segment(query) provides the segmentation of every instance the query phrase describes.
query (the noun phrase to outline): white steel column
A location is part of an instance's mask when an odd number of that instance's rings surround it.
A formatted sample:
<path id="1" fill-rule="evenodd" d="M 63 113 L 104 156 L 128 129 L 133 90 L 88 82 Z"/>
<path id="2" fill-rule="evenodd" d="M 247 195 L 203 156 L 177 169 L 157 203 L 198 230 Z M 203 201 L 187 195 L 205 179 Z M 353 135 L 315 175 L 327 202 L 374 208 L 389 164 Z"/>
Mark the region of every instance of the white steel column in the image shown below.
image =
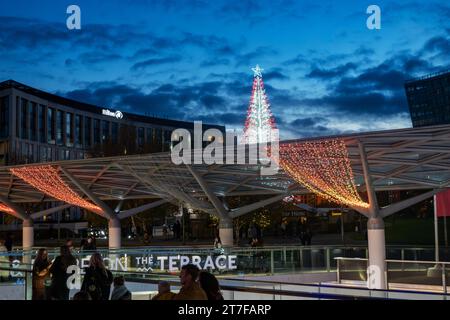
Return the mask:
<path id="1" fill-rule="evenodd" d="M 220 241 L 222 241 L 222 246 L 227 247 L 232 247 L 234 243 L 233 242 L 233 220 L 224 219 L 220 219 L 219 228 L 219 233 Z"/>
<path id="2" fill-rule="evenodd" d="M 233 224 L 232 219 L 221 219 L 219 225 L 219 236 L 221 240 L 222 244 L 222 246 L 227 247 L 231 247 L 234 245 L 233 236 Z"/>
<path id="3" fill-rule="evenodd" d="M 31 250 L 34 245 L 34 230 L 33 221 L 30 219 L 26 219 L 28 220 L 23 220 L 23 225 L 22 246 L 23 250 Z"/>
<path id="4" fill-rule="evenodd" d="M 385 239 L 385 228 L 383 220 L 380 213 L 375 191 L 373 187 L 365 149 L 362 143 L 358 142 L 367 193 L 370 206 L 368 210 L 369 218 L 367 225 L 369 260 L 367 271 L 367 284 L 369 289 L 387 289 L 386 280 L 386 263 L 385 258 L 386 254 Z"/>
<path id="5" fill-rule="evenodd" d="M 386 269 L 385 254 L 386 250 L 385 245 L 385 231 L 383 219 L 379 218 L 370 218 L 367 225 L 368 237 L 368 242 L 369 264 L 367 271 L 367 285 L 369 289 L 387 289 L 386 282 Z"/>
<path id="6" fill-rule="evenodd" d="M 121 248 L 121 227 L 120 220 L 118 219 L 110 219 L 109 222 L 109 249 L 117 249 Z"/>

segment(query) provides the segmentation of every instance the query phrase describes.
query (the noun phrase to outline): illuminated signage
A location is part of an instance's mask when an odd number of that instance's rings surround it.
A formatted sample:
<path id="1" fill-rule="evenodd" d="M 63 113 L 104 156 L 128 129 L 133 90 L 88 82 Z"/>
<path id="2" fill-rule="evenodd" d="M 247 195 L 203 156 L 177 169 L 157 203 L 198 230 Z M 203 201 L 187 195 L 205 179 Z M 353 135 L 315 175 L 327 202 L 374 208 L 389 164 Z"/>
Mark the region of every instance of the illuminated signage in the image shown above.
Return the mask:
<path id="1" fill-rule="evenodd" d="M 123 115 L 121 111 L 111 111 L 107 109 L 102 109 L 102 114 L 108 116 L 114 117 L 120 120 L 121 119 L 123 118 Z"/>

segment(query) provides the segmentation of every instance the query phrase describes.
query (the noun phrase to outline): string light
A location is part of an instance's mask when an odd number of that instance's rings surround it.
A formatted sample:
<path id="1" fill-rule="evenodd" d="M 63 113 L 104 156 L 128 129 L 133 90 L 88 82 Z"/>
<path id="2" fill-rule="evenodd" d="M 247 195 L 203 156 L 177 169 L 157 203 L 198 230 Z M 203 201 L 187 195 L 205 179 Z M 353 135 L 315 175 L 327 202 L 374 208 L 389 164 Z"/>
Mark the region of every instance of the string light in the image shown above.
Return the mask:
<path id="1" fill-rule="evenodd" d="M 15 211 L 8 206 L 4 205 L 5 204 L 0 203 L 0 212 L 4 212 L 12 214 L 13 213 L 15 213 Z"/>
<path id="2" fill-rule="evenodd" d="M 324 140 L 312 142 L 296 143 L 284 144 L 279 146 L 279 156 L 278 163 L 286 173 L 309 190 L 331 201 L 347 205 L 351 207 L 359 207 L 368 208 L 369 204 L 363 201 L 358 193 L 354 182 L 354 178 L 346 146 L 342 140 L 332 139 L 334 140 Z"/>
<path id="3" fill-rule="evenodd" d="M 16 168 L 11 168 L 10 171 L 15 175 L 42 192 L 54 198 L 76 206 L 81 207 L 99 214 L 103 212 L 101 208 L 94 204 L 83 199 L 65 183 L 59 175 L 56 169 L 48 165 L 39 166 Z"/>
<path id="4" fill-rule="evenodd" d="M 254 78 L 251 97 L 243 132 L 243 143 L 249 144 L 269 142 L 273 140 L 274 134 L 272 134 L 272 130 L 276 129 L 274 118 L 271 112 L 269 103 L 266 95 L 262 78 L 262 69 L 257 65 L 256 67 L 251 69 L 254 71 Z"/>

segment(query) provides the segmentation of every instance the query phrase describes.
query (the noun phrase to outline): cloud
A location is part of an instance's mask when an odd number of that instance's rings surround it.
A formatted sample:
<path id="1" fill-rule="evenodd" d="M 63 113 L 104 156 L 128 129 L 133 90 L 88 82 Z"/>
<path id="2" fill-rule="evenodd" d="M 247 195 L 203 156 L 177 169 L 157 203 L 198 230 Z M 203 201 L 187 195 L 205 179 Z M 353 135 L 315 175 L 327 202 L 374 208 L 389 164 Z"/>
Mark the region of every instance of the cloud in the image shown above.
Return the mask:
<path id="1" fill-rule="evenodd" d="M 446 54 L 448 55 L 450 52 L 450 38 L 441 36 L 437 36 L 430 39 L 426 42 L 422 49 L 424 53 L 437 53 L 435 52 Z"/>
<path id="2" fill-rule="evenodd" d="M 113 53 L 109 53 L 98 51 L 94 52 L 88 52 L 84 53 L 79 56 L 79 59 L 82 63 L 90 65 L 90 64 L 109 63 L 113 62 L 114 61 L 119 60 L 123 57 L 121 55 Z"/>
<path id="3" fill-rule="evenodd" d="M 298 54 L 293 58 L 282 62 L 282 65 L 286 66 L 299 65 L 305 64 L 309 65 L 311 61 L 306 56 L 302 54 Z"/>
<path id="4" fill-rule="evenodd" d="M 153 58 L 138 62 L 134 64 L 133 65 L 130 69 L 130 70 L 134 71 L 138 71 L 142 69 L 144 69 L 148 67 L 160 65 L 173 63 L 181 61 L 181 56 L 179 56 L 173 55 L 175 56 L 171 56 L 162 58 Z"/>
<path id="5" fill-rule="evenodd" d="M 257 59 L 268 56 L 273 56 L 277 54 L 278 52 L 272 48 L 263 46 L 259 47 L 252 51 L 248 52 L 244 54 L 240 54 L 235 56 L 235 65 L 236 67 L 247 66 L 252 66 L 257 64 L 258 63 Z"/>
<path id="6" fill-rule="evenodd" d="M 272 80 L 276 79 L 281 80 L 288 80 L 291 78 L 280 71 L 274 70 L 276 71 L 271 71 L 263 74 L 265 80 Z"/>
<path id="7" fill-rule="evenodd" d="M 381 93 L 371 92 L 363 93 L 357 93 L 350 95 L 343 95 L 334 93 L 333 95 L 327 95 L 320 98 L 303 100 L 306 105 L 328 107 L 338 111 L 345 112 L 345 114 L 382 114 L 386 116 L 407 111 L 406 99 L 403 94 L 389 96 Z"/>
<path id="8" fill-rule="evenodd" d="M 216 59 L 207 60 L 203 61 L 200 65 L 200 67 L 204 67 L 204 68 L 216 66 L 221 65 L 228 65 L 231 63 L 229 59 L 225 58 L 214 58 Z"/>
<path id="9" fill-rule="evenodd" d="M 354 70 L 358 67 L 355 63 L 350 62 L 343 65 L 338 66 L 334 68 L 328 69 L 320 69 L 322 68 L 315 67 L 310 71 L 311 72 L 305 76 L 309 77 L 316 78 L 327 80 L 338 77 L 340 77 L 348 73 L 349 71 Z"/>
<path id="10" fill-rule="evenodd" d="M 304 127 L 308 128 L 315 127 L 318 123 L 322 123 L 327 122 L 325 118 L 321 117 L 309 117 L 305 118 L 300 118 L 296 119 L 289 124 L 293 126 Z"/>

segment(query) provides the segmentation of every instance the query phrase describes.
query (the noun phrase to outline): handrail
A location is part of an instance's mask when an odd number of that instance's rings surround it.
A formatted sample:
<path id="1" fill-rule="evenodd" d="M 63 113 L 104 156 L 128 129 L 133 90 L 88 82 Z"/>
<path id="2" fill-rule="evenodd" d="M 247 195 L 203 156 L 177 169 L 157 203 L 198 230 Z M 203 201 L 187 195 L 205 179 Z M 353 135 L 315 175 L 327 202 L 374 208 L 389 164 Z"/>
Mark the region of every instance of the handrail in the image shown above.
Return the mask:
<path id="1" fill-rule="evenodd" d="M 276 249 L 276 250 L 284 248 L 301 248 L 306 249 L 313 248 L 311 249 L 324 248 L 322 249 L 331 248 L 341 248 L 345 249 L 354 248 L 367 248 L 367 244 L 359 244 L 345 245 L 341 244 L 331 245 L 317 245 L 305 246 L 298 244 L 287 244 L 285 245 L 266 245 L 262 247 L 258 247 L 258 249 Z M 213 245 L 203 245 L 200 247 L 188 247 L 180 245 L 181 246 L 166 246 L 134 246 L 124 247 L 120 249 L 110 249 L 107 247 L 98 247 L 97 250 L 149 250 L 162 249 L 170 251 L 178 249 L 187 250 L 207 250 L 214 249 Z M 412 247 L 409 245 L 386 245 L 387 248 L 401 248 L 411 250 L 421 250 L 432 249 L 435 247 L 431 245 L 423 245 L 419 247 Z M 223 249 L 242 250 L 253 249 L 255 248 L 248 246 L 243 247 L 226 247 Z M 46 246 L 34 246 L 31 250 L 37 250 L 40 248 Z M 21 246 L 16 246 L 13 250 L 21 251 Z M 54 250 L 59 250 L 59 248 L 55 246 Z"/>
<path id="2" fill-rule="evenodd" d="M 238 286 L 224 285 L 220 285 L 221 290 L 235 291 L 264 294 L 281 295 L 301 297 L 312 297 L 328 299 L 353 300 L 379 300 L 384 298 L 374 297 L 356 297 L 352 295 L 324 293 L 320 292 L 303 292 L 288 290 L 279 290 L 263 288 L 257 288 Z M 138 278 L 139 279 L 130 278 L 125 277 L 125 281 L 143 283 L 157 284 L 160 282 L 152 279 Z M 179 282 L 168 280 L 167 282 L 171 285 L 180 286 Z"/>
<path id="3" fill-rule="evenodd" d="M 280 286 L 279 289 L 260 288 L 222 284 L 220 286 L 222 290 L 243 292 L 275 295 L 297 297 L 305 297 L 323 299 L 356 300 L 371 300 L 388 299 L 389 297 L 355 296 L 355 291 L 359 291 L 365 293 L 375 292 L 388 294 L 391 293 L 414 294 L 424 294 L 432 296 L 441 296 L 444 294 L 429 292 L 425 292 L 409 290 L 388 290 L 361 288 L 348 288 L 331 284 L 325 284 L 321 283 L 317 284 L 290 283 L 270 281 L 260 280 L 254 280 L 227 278 L 219 278 L 220 280 L 229 281 L 244 282 L 260 284 L 266 284 L 270 286 Z M 157 284 L 162 280 L 148 278 L 134 277 L 131 275 L 140 273 L 121 271 L 112 271 L 117 274 L 124 274 L 125 281 L 139 283 Z M 319 290 L 318 292 L 305 292 L 290 290 L 285 290 L 281 289 L 281 286 L 282 284 L 314 288 Z M 0 267 L 0 270 L 5 270 L 17 272 L 23 272 L 27 274 L 31 273 L 31 270 L 7 267 Z M 321 288 L 338 288 L 343 291 L 344 293 L 328 293 L 319 291 Z M 164 279 L 170 284 L 179 287 L 180 285 L 179 281 L 174 279 Z M 174 276 L 166 275 L 166 278 L 175 278 Z M 347 295 L 344 291 L 350 291 Z M 401 299 L 399 298 L 389 298 L 390 299 Z"/>
<path id="4" fill-rule="evenodd" d="M 408 260 L 399 260 L 387 259 L 384 261 L 388 262 L 399 263 L 403 263 L 422 264 L 439 264 L 450 265 L 450 262 L 440 261 L 428 261 Z M 352 261 L 356 260 L 367 261 L 369 260 L 366 258 L 354 258 L 338 257 L 333 258 L 336 260 L 348 260 Z"/>
<path id="5" fill-rule="evenodd" d="M 293 283 L 273 281 L 261 280 L 253 280 L 226 278 L 219 278 L 229 281 L 244 281 L 249 282 L 266 283 L 270 285 L 278 285 L 280 284 L 285 285 L 289 285 L 309 287 L 316 288 L 336 288 L 355 291 L 356 290 L 362 291 L 366 291 L 370 292 L 371 291 L 389 293 L 400 293 L 423 294 L 427 294 L 441 296 L 442 293 L 429 292 L 425 292 L 412 290 L 403 290 L 393 289 L 385 290 L 381 289 L 357 288 L 349 288 L 341 286 L 337 284 L 328 283 L 310 284 L 312 283 L 307 284 L 301 283 Z"/>

